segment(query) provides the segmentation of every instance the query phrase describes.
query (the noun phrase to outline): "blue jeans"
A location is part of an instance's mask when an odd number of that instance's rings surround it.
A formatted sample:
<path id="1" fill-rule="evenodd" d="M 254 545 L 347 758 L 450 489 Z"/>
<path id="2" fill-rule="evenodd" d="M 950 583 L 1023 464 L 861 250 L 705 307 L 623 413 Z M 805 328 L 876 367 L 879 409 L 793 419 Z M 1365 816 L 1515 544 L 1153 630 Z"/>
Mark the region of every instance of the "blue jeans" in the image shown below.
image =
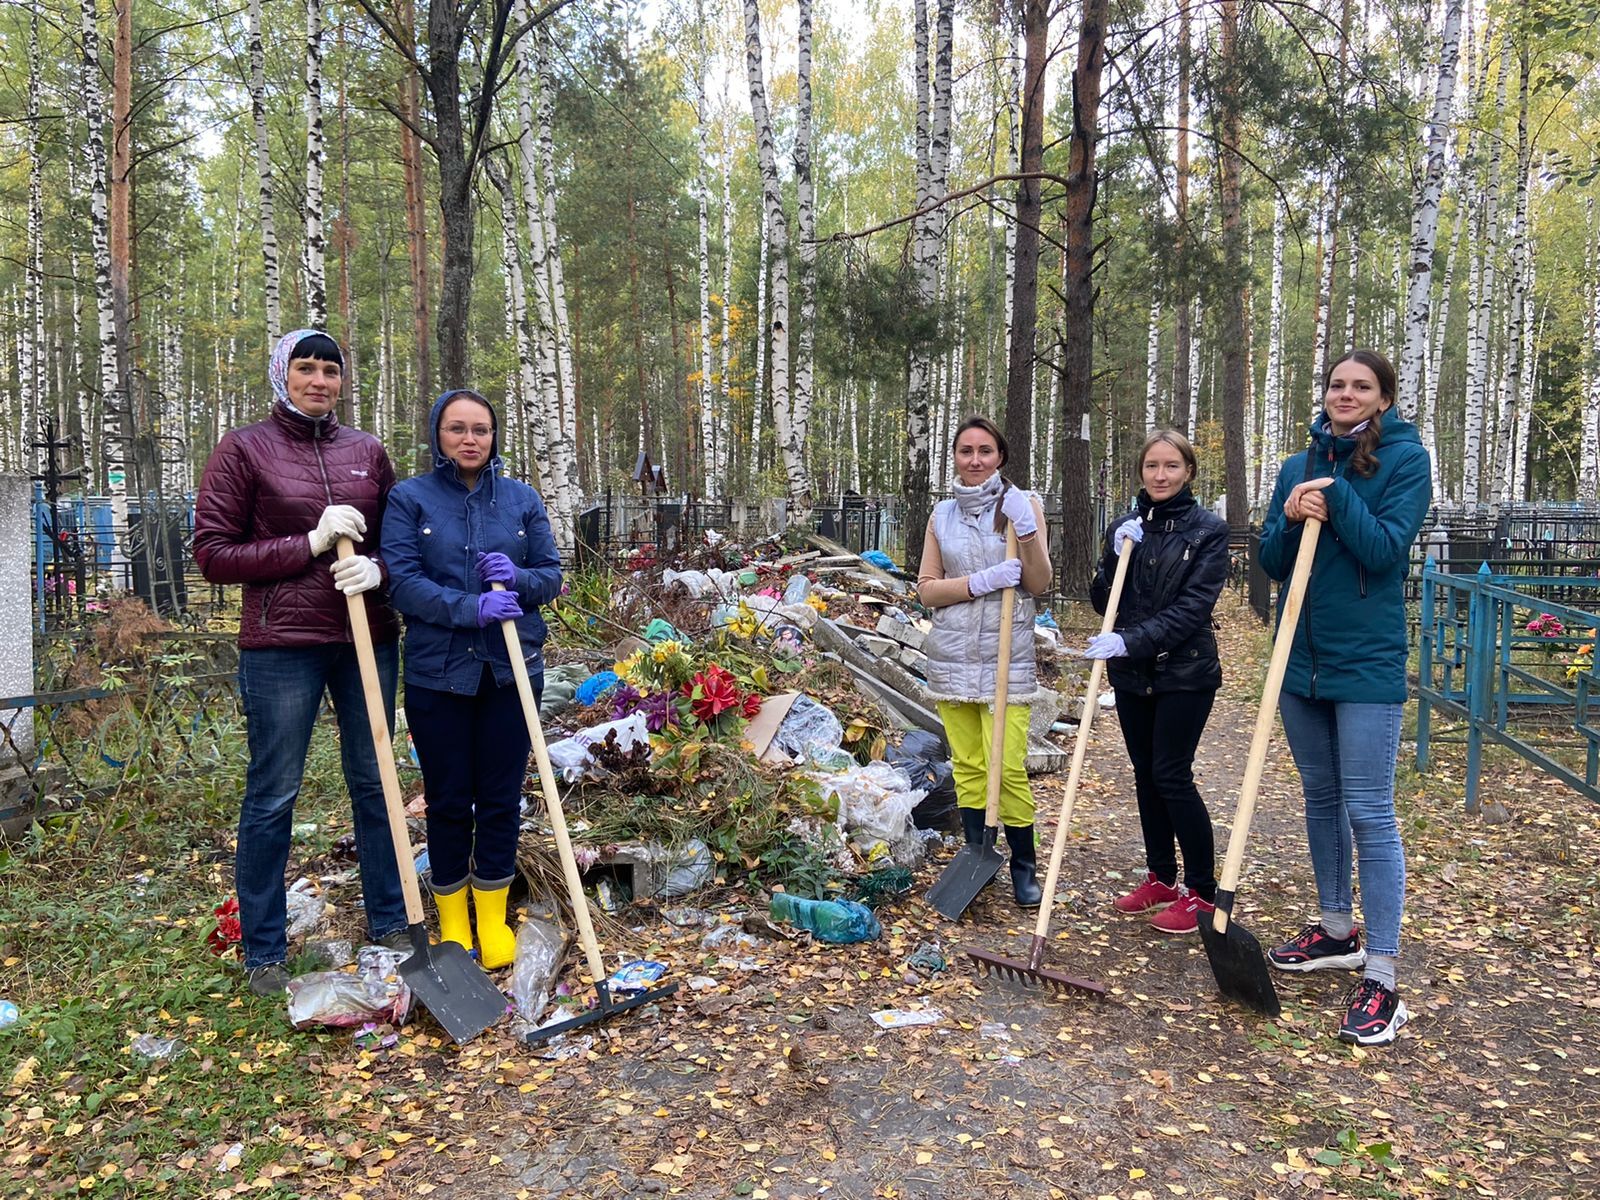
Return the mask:
<path id="1" fill-rule="evenodd" d="M 1398 956 L 1405 887 L 1405 862 L 1395 812 L 1394 785 L 1402 712 L 1401 704 L 1338 702 L 1306 699 L 1283 692 L 1279 709 L 1291 751 L 1302 779 L 1308 840 L 1322 910 L 1334 913 L 1352 913 L 1352 844 L 1359 869 L 1368 954 Z"/>
<path id="2" fill-rule="evenodd" d="M 369 936 L 375 941 L 408 925 L 355 650 L 349 643 L 287 648 L 247 649 L 240 651 L 239 689 L 246 722 L 250 757 L 239 823 L 235 878 L 247 970 L 287 959 L 285 881 L 295 801 L 300 791 L 307 752 L 324 692 L 330 696 L 338 724 L 344 778 L 351 797 Z M 389 725 L 393 726 L 398 657 L 397 642 L 374 647 Z"/>

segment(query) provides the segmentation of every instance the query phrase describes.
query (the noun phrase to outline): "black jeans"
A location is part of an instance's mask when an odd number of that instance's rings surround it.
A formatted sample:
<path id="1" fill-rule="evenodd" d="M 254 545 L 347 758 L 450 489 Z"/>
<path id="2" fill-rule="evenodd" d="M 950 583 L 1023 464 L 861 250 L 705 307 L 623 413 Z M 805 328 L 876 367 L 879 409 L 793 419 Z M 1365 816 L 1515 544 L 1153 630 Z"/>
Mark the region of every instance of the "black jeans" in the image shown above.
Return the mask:
<path id="1" fill-rule="evenodd" d="M 408 684 L 405 693 L 406 717 L 424 777 L 430 864 L 434 887 L 448 891 L 470 876 L 475 883 L 502 886 L 514 876 L 519 827 L 519 805 L 531 744 L 516 685 L 496 686 L 486 667 L 477 695 L 460 695 Z"/>
<path id="2" fill-rule="evenodd" d="M 1176 846 L 1182 848 L 1185 887 L 1212 903 L 1216 891 L 1214 838 L 1210 816 L 1192 778 L 1194 754 L 1214 702 L 1215 692 L 1175 692 L 1147 695 L 1116 689 L 1116 708 L 1135 777 L 1137 799 L 1148 869 L 1164 882 L 1174 884 L 1177 878 Z"/>

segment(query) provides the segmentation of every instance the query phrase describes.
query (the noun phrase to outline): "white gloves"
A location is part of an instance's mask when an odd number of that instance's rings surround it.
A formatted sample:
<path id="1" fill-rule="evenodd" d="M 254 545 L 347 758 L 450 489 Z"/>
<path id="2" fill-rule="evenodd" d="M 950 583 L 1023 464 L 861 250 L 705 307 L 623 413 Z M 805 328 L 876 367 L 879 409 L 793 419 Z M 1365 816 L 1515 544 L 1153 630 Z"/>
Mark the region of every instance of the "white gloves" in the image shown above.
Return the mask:
<path id="1" fill-rule="evenodd" d="M 1141 519 L 1135 516 L 1128 519 L 1118 526 L 1113 535 L 1112 544 L 1113 554 L 1121 555 L 1123 540 L 1130 540 L 1136 544 L 1142 541 L 1143 532 Z"/>
<path id="2" fill-rule="evenodd" d="M 1037 532 L 1037 523 L 1031 499 L 1027 492 L 1014 487 L 1008 487 L 1002 497 L 1000 505 L 1002 511 L 1012 524 L 1019 538 L 1024 537 Z"/>
<path id="3" fill-rule="evenodd" d="M 1008 558 L 999 563 L 981 570 L 968 576 L 968 592 L 974 599 L 1004 588 L 1014 588 L 1021 582 L 1022 566 L 1020 559 Z"/>
<path id="4" fill-rule="evenodd" d="M 320 555 L 332 547 L 340 537 L 348 537 L 354 540 L 363 536 L 366 530 L 365 518 L 357 508 L 347 505 L 331 505 L 323 510 L 316 527 L 308 535 L 311 550 L 313 557 Z"/>
<path id="5" fill-rule="evenodd" d="M 1097 634 L 1092 638 L 1084 652 L 1084 657 L 1092 660 L 1097 659 L 1101 660 L 1127 656 L 1127 648 L 1123 637 L 1116 632 Z"/>
<path id="6" fill-rule="evenodd" d="M 349 597 L 378 587 L 382 580 L 381 569 L 373 559 L 363 555 L 355 554 L 337 561 L 331 566 L 335 587 Z"/>

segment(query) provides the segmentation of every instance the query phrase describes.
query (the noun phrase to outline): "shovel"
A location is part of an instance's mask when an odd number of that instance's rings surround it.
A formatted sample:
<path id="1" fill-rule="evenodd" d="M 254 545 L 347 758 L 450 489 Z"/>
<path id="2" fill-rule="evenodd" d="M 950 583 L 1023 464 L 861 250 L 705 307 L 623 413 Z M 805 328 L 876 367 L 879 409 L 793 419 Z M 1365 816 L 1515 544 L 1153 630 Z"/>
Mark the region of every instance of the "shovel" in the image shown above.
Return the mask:
<path id="1" fill-rule="evenodd" d="M 617 1014 L 673 995 L 679 988 L 675 982 L 661 988 L 639 992 L 619 1000 L 610 994 L 607 976 L 582 885 L 522 649 L 514 621 L 509 619 L 500 622 L 539 771 L 540 782 L 557 844 L 558 854 L 589 971 L 595 983 L 597 1006 L 569 1019 L 543 1026 L 524 1035 L 524 1043 L 532 1045 L 577 1028 L 599 1022 Z M 493 590 L 505 590 L 501 583 L 493 583 Z"/>
<path id="2" fill-rule="evenodd" d="M 1199 921 L 1199 931 L 1221 993 L 1271 1017 L 1277 1017 L 1282 1010 L 1259 940 L 1231 918 L 1246 844 L 1254 812 L 1275 714 L 1321 529 L 1321 521 L 1308 517 L 1304 525 L 1261 698 L 1212 919 Z"/>
<path id="3" fill-rule="evenodd" d="M 1084 698 L 1074 753 L 1045 881 L 1043 898 L 1037 919 L 1028 961 L 1022 962 L 970 946 L 965 951 L 983 973 L 994 973 L 1027 985 L 1039 984 L 1061 994 L 1071 991 L 1085 991 L 1104 996 L 1106 990 L 1103 984 L 1075 978 L 1043 967 L 1050 917 L 1059 877 L 1067 830 L 1071 823 L 1094 714 L 1105 669 L 1105 659 L 1096 659 L 1093 664 Z M 1113 631 L 1131 555 L 1132 539 L 1124 539 L 1118 560 L 1101 629 L 1102 634 Z"/>
<path id="4" fill-rule="evenodd" d="M 499 1021 L 507 1011 L 506 997 L 496 988 L 478 963 L 456 942 L 429 943 L 414 862 L 412 858 L 388 724 L 382 700 L 379 678 L 364 598 L 360 594 L 347 596 L 351 626 L 405 904 L 412 954 L 398 965 L 398 973 L 422 1003 L 457 1044 L 471 1040 Z M 347 558 L 355 552 L 350 538 L 338 540 L 338 557 Z"/>
<path id="5" fill-rule="evenodd" d="M 949 920 L 959 919 L 980 891 L 992 880 L 1006 860 L 997 847 L 999 824 L 999 805 L 1004 749 L 1015 588 L 1005 588 L 1002 595 L 993 726 L 987 773 L 987 797 L 984 834 L 981 844 L 963 846 L 926 895 L 927 903 Z M 1006 523 L 1006 557 L 1013 558 L 1019 556 L 1015 528 Z M 997 520 L 1004 521 L 997 507 Z"/>

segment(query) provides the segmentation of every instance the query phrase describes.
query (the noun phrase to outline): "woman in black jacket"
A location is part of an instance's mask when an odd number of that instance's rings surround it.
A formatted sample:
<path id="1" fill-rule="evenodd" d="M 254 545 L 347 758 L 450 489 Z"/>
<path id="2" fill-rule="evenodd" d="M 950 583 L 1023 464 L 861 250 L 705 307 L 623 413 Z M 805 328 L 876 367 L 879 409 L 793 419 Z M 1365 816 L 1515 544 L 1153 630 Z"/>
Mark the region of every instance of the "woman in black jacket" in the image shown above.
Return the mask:
<path id="1" fill-rule="evenodd" d="M 1146 853 L 1147 877 L 1136 889 L 1114 901 L 1116 910 L 1131 914 L 1160 909 L 1150 923 L 1168 933 L 1189 933 L 1212 911 L 1216 889 L 1213 833 L 1209 814 L 1193 780 L 1193 758 L 1222 678 L 1211 614 L 1228 574 L 1227 525 L 1197 502 L 1190 488 L 1198 466 L 1191 444 L 1181 433 L 1159 429 L 1147 436 L 1139 456 L 1141 487 L 1135 512 L 1112 523 L 1091 592 L 1096 611 L 1105 611 L 1122 541 L 1134 543 L 1113 633 L 1095 636 L 1085 653 L 1088 658 L 1107 659 L 1118 715 L 1135 776 L 1137 800 Z M 1185 882 L 1178 884 L 1176 847 L 1182 850 Z"/>

